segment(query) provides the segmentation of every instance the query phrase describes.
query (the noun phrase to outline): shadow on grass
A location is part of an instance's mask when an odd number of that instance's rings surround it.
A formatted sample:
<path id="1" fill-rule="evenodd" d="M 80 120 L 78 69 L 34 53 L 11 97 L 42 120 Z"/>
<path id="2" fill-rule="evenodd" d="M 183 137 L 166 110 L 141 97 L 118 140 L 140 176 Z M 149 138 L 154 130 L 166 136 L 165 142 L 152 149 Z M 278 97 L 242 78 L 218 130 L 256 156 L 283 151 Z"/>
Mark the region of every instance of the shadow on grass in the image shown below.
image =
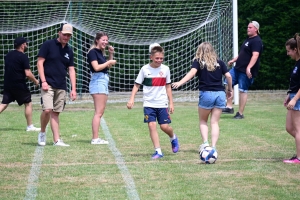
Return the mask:
<path id="1" fill-rule="evenodd" d="M 24 128 L 12 128 L 9 127 L 5 128 L 0 128 L 0 131 L 25 131 L 26 133 L 26 129 Z"/>
<path id="2" fill-rule="evenodd" d="M 22 145 L 33 146 L 38 146 L 36 147 L 40 146 L 38 145 L 36 140 L 36 142 L 34 141 L 35 142 L 25 143 L 21 143 Z M 52 145 L 52 144 L 51 143 L 51 145 Z"/>

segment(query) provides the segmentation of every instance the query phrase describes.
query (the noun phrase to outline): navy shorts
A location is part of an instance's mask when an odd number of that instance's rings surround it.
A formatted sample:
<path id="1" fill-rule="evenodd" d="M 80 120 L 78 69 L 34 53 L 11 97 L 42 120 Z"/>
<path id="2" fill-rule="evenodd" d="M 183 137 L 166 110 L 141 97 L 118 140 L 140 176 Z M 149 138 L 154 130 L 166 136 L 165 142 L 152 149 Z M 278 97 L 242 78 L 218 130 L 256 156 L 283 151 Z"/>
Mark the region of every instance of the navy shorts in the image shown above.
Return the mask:
<path id="1" fill-rule="evenodd" d="M 144 123 L 154 122 L 158 121 L 159 124 L 167 124 L 171 123 L 171 119 L 169 113 L 168 108 L 158 108 L 144 107 Z"/>
<path id="2" fill-rule="evenodd" d="M 220 109 L 225 108 L 226 104 L 226 96 L 225 91 L 200 91 L 199 96 L 199 101 L 198 106 L 201 108 L 207 109 L 220 108 Z"/>
<path id="3" fill-rule="evenodd" d="M 3 94 L 3 98 L 1 103 L 4 104 L 8 104 L 12 102 L 17 101 L 18 105 L 20 106 L 26 103 L 30 103 L 32 101 L 31 98 L 31 94 L 29 90 L 27 89 L 24 89 L 20 90 L 4 90 Z"/>
<path id="4" fill-rule="evenodd" d="M 254 78 L 250 78 L 250 80 L 247 76 L 246 73 L 241 72 L 237 70 L 234 67 L 230 69 L 229 73 L 231 74 L 232 80 L 232 86 L 238 84 L 239 88 L 239 91 L 247 93 L 249 88 L 253 83 L 254 81 Z M 225 84 L 227 84 L 227 80 L 225 78 L 224 83 Z"/>

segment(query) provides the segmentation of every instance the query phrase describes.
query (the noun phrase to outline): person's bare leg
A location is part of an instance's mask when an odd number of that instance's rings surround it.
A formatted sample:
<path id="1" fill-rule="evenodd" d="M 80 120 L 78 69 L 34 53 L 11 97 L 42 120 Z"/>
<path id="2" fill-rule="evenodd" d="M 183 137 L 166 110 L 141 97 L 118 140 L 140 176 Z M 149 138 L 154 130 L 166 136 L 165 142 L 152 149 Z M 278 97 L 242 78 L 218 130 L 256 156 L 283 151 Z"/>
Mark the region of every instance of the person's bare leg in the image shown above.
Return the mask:
<path id="1" fill-rule="evenodd" d="M 246 105 L 247 99 L 247 93 L 245 92 L 240 92 L 240 93 L 239 97 L 240 95 L 239 104 L 239 113 L 242 115 L 244 111 Z"/>
<path id="2" fill-rule="evenodd" d="M 0 113 L 1 113 L 7 108 L 9 104 L 0 104 Z"/>
<path id="3" fill-rule="evenodd" d="M 25 110 L 24 112 L 27 124 L 27 126 L 33 125 L 32 124 L 32 102 L 27 103 L 23 104 L 25 105 Z"/>
<path id="4" fill-rule="evenodd" d="M 51 112 L 50 121 L 51 128 L 53 135 L 53 140 L 55 144 L 60 138 L 59 129 L 59 114 L 61 113 L 57 112 Z"/>

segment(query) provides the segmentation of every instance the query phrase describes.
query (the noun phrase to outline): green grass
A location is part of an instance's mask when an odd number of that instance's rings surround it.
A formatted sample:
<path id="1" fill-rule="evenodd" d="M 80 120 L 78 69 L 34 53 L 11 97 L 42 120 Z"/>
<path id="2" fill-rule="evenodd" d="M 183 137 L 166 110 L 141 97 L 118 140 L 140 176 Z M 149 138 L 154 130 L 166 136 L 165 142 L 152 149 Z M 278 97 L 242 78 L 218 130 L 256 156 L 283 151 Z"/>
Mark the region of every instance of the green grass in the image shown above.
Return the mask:
<path id="1" fill-rule="evenodd" d="M 282 163 L 282 159 L 291 157 L 295 151 L 294 139 L 285 132 L 285 121 L 286 109 L 282 106 L 283 98 L 275 98 L 251 96 L 247 104 L 243 120 L 233 120 L 231 115 L 222 115 L 220 121 L 220 136 L 217 146 L 219 157 L 215 164 L 209 165 L 201 164 L 197 151 L 201 141 L 198 124 L 197 102 L 175 103 L 175 113 L 171 115 L 172 119 L 172 126 L 179 138 L 181 149 L 177 154 L 172 154 L 168 137 L 163 132 L 159 131 L 162 150 L 165 155 L 163 159 L 153 161 L 149 158 L 153 152 L 153 147 L 149 135 L 147 125 L 143 123 L 143 112 L 141 103 L 136 103 L 132 110 L 127 110 L 126 103 L 108 104 L 104 117 L 117 149 L 121 154 L 119 158 L 123 160 L 134 182 L 135 189 L 140 199 L 161 199 L 165 200 L 198 199 L 250 199 L 299 199 L 300 193 L 300 176 L 299 165 L 291 165 Z M 71 147 L 52 147 L 52 132 L 48 126 L 47 143 L 46 147 L 37 147 L 37 132 L 25 132 L 25 119 L 23 115 L 24 108 L 12 105 L 0 115 L 0 200 L 25 199 L 30 172 L 35 154 L 36 149 L 42 150 L 42 162 L 38 176 L 34 186 L 36 190 L 36 199 L 87 199 L 132 199 L 128 193 L 124 172 L 120 169 L 114 154 L 107 145 L 94 146 L 89 144 L 91 137 L 91 121 L 93 114 L 93 104 L 76 104 L 68 105 L 60 117 L 62 139 Z M 39 127 L 40 106 L 34 104 L 34 124 Z M 104 137 L 102 129 L 99 136 Z"/>

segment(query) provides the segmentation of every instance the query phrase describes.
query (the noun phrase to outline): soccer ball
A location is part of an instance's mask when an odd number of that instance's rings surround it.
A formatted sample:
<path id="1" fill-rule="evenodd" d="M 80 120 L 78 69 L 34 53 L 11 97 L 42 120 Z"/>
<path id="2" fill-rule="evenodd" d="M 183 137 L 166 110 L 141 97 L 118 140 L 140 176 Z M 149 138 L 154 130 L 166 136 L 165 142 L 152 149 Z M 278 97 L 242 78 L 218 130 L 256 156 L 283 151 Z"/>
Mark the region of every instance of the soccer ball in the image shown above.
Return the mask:
<path id="1" fill-rule="evenodd" d="M 212 164 L 216 162 L 218 155 L 216 150 L 215 150 L 211 147 L 208 146 L 204 148 L 200 153 L 200 160 L 204 163 L 208 164 Z M 206 157 L 209 156 L 209 158 Z"/>

